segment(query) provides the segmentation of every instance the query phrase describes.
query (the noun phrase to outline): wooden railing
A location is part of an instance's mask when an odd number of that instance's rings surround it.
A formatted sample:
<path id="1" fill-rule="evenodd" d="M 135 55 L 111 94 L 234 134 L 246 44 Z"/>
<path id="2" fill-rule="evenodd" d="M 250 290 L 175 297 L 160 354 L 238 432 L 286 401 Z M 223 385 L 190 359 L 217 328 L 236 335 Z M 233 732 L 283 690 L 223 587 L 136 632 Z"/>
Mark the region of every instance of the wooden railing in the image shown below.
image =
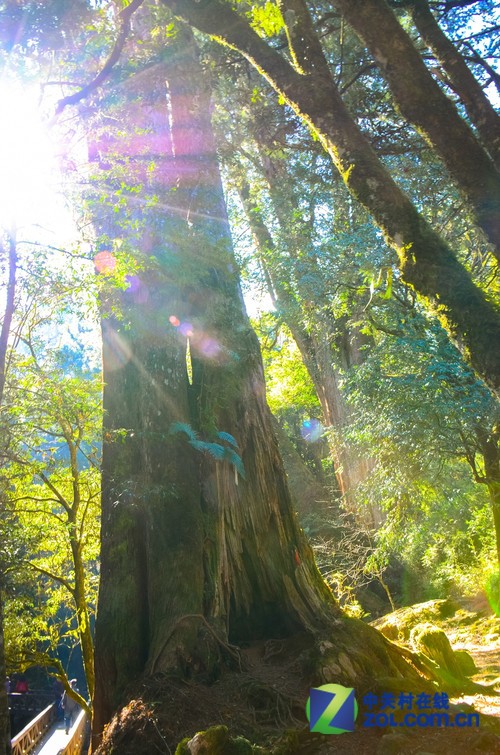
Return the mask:
<path id="1" fill-rule="evenodd" d="M 60 750 L 58 755 L 80 755 L 84 744 L 86 724 L 87 720 L 85 712 L 81 710 L 71 731 L 71 737 L 68 743 L 64 748 Z"/>
<path id="2" fill-rule="evenodd" d="M 20 732 L 11 741 L 12 755 L 27 755 L 32 752 L 35 747 L 40 741 L 50 727 L 56 716 L 56 708 L 55 704 L 51 704 L 40 713 Z"/>

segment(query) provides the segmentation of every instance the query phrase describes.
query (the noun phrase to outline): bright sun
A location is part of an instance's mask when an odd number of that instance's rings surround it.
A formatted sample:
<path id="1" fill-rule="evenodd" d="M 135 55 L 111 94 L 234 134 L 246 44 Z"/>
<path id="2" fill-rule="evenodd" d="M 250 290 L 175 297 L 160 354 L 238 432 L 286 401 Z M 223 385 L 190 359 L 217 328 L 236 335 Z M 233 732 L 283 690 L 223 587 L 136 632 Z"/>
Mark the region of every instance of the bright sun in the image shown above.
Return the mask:
<path id="1" fill-rule="evenodd" d="M 56 194 L 57 164 L 54 147 L 51 141 L 48 128 L 42 121 L 38 103 L 39 95 L 38 88 L 0 79 L 0 100 L 2 104 L 2 113 L 0 117 L 0 226 L 7 229 L 15 227 L 20 231 L 25 231 L 27 227 L 39 226 L 52 231 L 54 210 L 59 201 Z"/>

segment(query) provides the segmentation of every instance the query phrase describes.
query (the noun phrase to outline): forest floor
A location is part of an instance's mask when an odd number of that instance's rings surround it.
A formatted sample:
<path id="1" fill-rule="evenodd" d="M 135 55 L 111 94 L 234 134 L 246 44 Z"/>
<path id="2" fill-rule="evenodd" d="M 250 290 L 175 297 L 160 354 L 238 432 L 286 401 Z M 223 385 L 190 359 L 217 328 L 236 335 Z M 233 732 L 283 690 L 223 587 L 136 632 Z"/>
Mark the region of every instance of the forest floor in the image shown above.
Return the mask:
<path id="1" fill-rule="evenodd" d="M 465 728 L 409 728 L 400 724 L 383 728 L 364 728 L 360 722 L 364 717 L 360 711 L 354 732 L 341 735 L 312 734 L 308 728 L 304 709 L 309 693 L 305 670 L 310 653 L 310 642 L 306 637 L 257 643 L 241 650 L 242 670 L 226 671 L 215 683 L 185 682 L 161 676 L 150 679 L 135 691 L 134 698 L 111 723 L 98 754 L 147 755 L 154 753 L 175 753 L 177 745 L 183 738 L 214 726 L 227 726 L 228 734 L 220 729 L 217 734 L 226 744 L 203 746 L 204 738 L 199 736 L 198 745 L 182 750 L 182 755 L 247 755 L 259 753 L 263 755 L 325 755 L 330 752 L 345 755 L 467 755 L 471 753 L 500 754 L 500 619 L 484 608 L 478 611 L 446 601 L 433 601 L 397 611 L 373 622 L 390 639 L 411 648 L 411 629 L 424 622 L 437 626 L 447 634 L 454 650 L 466 650 L 475 661 L 476 671 L 470 680 L 485 686 L 485 691 L 450 698 L 450 713 L 476 711 L 479 715 L 479 725 Z M 254 748 L 237 737 L 243 737 L 259 746 Z"/>

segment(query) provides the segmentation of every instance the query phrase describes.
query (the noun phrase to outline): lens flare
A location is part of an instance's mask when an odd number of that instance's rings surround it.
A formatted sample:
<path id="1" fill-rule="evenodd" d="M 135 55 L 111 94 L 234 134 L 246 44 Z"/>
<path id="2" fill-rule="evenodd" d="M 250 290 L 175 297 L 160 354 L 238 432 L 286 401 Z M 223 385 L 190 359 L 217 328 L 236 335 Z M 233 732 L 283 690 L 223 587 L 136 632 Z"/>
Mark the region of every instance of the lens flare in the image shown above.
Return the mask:
<path id="1" fill-rule="evenodd" d="M 193 327 L 191 323 L 187 322 L 182 322 L 179 327 L 179 332 L 180 330 L 181 334 L 187 338 L 192 337 L 194 333 Z"/>
<path id="2" fill-rule="evenodd" d="M 203 337 L 197 344 L 197 348 L 202 355 L 208 359 L 215 359 L 221 354 L 222 348 L 218 341 L 210 337 Z"/>
<path id="3" fill-rule="evenodd" d="M 139 277 L 134 275 L 127 275 L 126 280 L 128 284 L 127 293 L 131 294 L 133 299 L 135 303 L 139 304 L 143 304 L 147 302 L 149 298 L 149 292 L 147 287 Z"/>
<path id="4" fill-rule="evenodd" d="M 303 422 L 300 430 L 302 438 L 307 442 L 313 443 L 319 440 L 322 436 L 324 429 L 322 423 L 318 420 L 314 418 L 310 418 Z"/>
<path id="5" fill-rule="evenodd" d="M 132 357 L 132 352 L 130 347 L 124 339 L 115 331 L 109 327 L 105 327 L 103 345 L 103 350 L 105 357 L 108 371 L 114 371 L 123 368 L 129 362 Z"/>
<path id="6" fill-rule="evenodd" d="M 97 272 L 102 274 L 106 274 L 110 275 L 115 271 L 117 264 L 117 260 L 115 256 L 109 251 L 103 251 L 96 254 L 94 258 L 94 264 Z"/>

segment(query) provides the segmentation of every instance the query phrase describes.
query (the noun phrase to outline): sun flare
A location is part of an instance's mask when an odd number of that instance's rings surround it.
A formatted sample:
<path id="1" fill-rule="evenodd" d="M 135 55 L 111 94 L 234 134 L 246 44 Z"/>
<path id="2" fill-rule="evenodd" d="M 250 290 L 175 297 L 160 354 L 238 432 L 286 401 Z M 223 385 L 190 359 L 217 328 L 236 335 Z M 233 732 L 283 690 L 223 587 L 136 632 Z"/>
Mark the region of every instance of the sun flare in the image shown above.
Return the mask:
<path id="1" fill-rule="evenodd" d="M 3 105 L 0 120 L 0 226 L 11 230 L 14 226 L 18 229 L 36 225 L 45 226 L 52 215 L 55 203 L 56 158 L 48 127 L 43 122 L 39 106 L 39 90 L 33 86 L 24 86 L 16 82 L 0 79 L 0 100 Z"/>

